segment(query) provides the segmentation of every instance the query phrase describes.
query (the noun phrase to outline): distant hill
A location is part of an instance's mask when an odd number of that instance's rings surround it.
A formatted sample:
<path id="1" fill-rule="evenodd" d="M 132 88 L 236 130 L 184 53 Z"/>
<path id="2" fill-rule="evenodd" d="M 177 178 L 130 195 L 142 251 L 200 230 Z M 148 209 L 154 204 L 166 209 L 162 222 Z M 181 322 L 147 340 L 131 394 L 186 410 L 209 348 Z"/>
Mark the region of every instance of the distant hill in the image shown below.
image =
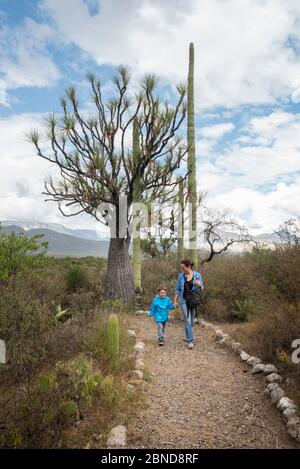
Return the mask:
<path id="1" fill-rule="evenodd" d="M 104 257 L 108 257 L 108 251 L 109 243 L 107 240 L 99 241 L 90 240 L 61 233 L 47 229 L 33 229 L 25 230 L 21 227 L 14 225 L 3 226 L 1 230 L 5 233 L 10 233 L 14 232 L 18 234 L 22 233 L 29 237 L 38 234 L 44 234 L 43 241 L 47 241 L 49 243 L 48 247 L 47 256 L 64 257 L 68 256 L 73 257 L 85 257 L 89 256 Z"/>
<path id="2" fill-rule="evenodd" d="M 96 230 L 82 229 L 71 229 L 59 224 L 38 222 L 15 220 L 7 220 L 1 222 L 2 230 L 9 233 L 13 231 L 16 233 L 23 233 L 29 235 L 45 233 L 44 240 L 49 242 L 48 255 L 52 256 L 61 257 L 67 256 L 76 257 L 94 256 L 107 257 L 109 245 L 109 238 L 102 238 Z M 264 233 L 253 237 L 253 240 L 270 247 L 274 247 L 274 243 L 280 243 L 279 237 L 273 233 Z M 236 254 L 243 251 L 246 247 L 242 244 L 235 244 L 227 254 Z M 218 230 L 223 239 L 237 236 L 233 233 Z M 207 249 L 207 246 L 200 242 L 202 249 Z"/>

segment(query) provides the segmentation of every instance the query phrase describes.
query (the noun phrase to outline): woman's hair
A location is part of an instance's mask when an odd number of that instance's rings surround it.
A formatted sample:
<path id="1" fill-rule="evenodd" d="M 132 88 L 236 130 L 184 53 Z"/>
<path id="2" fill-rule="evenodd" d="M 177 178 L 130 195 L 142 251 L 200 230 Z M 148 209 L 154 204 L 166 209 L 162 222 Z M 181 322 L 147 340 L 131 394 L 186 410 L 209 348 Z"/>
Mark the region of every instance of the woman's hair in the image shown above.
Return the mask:
<path id="1" fill-rule="evenodd" d="M 188 267 L 193 268 L 194 265 L 193 262 L 192 263 L 189 259 L 185 259 L 181 261 L 181 264 L 185 265 L 183 266 L 190 268 Z"/>
<path id="2" fill-rule="evenodd" d="M 165 290 L 163 291 L 167 291 L 167 288 L 164 286 L 160 286 L 157 288 L 157 292 L 160 293 L 160 291 Z"/>

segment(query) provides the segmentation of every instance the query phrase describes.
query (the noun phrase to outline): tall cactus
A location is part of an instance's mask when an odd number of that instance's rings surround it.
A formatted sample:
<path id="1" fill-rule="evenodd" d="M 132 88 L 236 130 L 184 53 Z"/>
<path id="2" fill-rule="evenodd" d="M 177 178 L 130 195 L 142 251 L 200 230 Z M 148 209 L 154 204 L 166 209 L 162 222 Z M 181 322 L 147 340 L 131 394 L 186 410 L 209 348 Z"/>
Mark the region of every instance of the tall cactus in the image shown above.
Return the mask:
<path id="1" fill-rule="evenodd" d="M 119 330 L 118 318 L 116 314 L 110 314 L 108 319 L 107 328 L 108 350 L 109 360 L 109 364 L 111 371 L 115 372 L 119 370 Z"/>
<path id="2" fill-rule="evenodd" d="M 179 222 L 180 226 L 178 227 L 179 229 L 179 236 L 177 241 L 178 245 L 177 256 L 178 254 L 178 260 L 180 263 L 183 258 L 184 250 L 184 182 L 182 179 L 179 181 L 178 188 L 178 196 L 179 212 L 180 210 L 179 217 Z"/>
<path id="3" fill-rule="evenodd" d="M 133 225 L 135 228 L 135 236 L 133 237 L 132 244 L 133 249 L 132 258 L 132 263 L 134 279 L 134 285 L 136 291 L 141 290 L 141 248 L 140 229 L 140 225 L 138 222 L 138 215 L 134 214 L 133 219 Z M 136 163 L 139 158 L 140 149 L 139 142 L 139 132 L 138 125 L 136 119 L 134 119 L 133 124 L 133 167 L 136 168 Z M 141 195 L 140 178 L 141 177 L 137 176 L 134 182 L 133 193 L 133 203 L 141 203 Z"/>
<path id="4" fill-rule="evenodd" d="M 188 101 L 187 124 L 188 155 L 187 166 L 189 172 L 188 179 L 188 188 L 189 200 L 191 211 L 189 214 L 189 241 L 190 257 L 196 268 L 198 262 L 197 247 L 197 192 L 196 169 L 195 140 L 195 123 L 194 100 L 194 44 L 190 42 L 189 49 L 189 61 L 188 84 Z"/>

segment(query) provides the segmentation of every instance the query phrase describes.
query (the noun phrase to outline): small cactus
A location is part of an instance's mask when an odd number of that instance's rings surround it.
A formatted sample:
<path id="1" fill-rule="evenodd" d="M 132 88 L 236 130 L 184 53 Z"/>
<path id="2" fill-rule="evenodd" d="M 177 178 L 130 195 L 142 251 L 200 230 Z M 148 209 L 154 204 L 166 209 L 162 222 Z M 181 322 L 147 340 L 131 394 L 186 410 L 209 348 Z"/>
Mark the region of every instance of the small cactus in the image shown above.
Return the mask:
<path id="1" fill-rule="evenodd" d="M 116 314 L 110 314 L 108 320 L 107 328 L 108 348 L 109 361 L 110 369 L 114 372 L 118 371 L 119 365 L 119 328 L 118 319 Z"/>

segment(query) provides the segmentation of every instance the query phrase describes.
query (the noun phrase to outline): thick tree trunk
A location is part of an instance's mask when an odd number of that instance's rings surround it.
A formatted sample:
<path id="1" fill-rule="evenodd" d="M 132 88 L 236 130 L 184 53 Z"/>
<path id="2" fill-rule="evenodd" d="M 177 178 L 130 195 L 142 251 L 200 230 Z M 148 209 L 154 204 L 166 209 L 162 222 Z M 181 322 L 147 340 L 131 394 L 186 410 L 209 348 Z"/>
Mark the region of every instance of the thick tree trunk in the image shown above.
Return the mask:
<path id="1" fill-rule="evenodd" d="M 119 298 L 127 305 L 133 304 L 134 299 L 134 287 L 132 267 L 128 251 L 128 243 L 126 239 L 122 238 L 111 238 L 109 247 L 106 286 L 106 298 L 111 299 Z"/>

